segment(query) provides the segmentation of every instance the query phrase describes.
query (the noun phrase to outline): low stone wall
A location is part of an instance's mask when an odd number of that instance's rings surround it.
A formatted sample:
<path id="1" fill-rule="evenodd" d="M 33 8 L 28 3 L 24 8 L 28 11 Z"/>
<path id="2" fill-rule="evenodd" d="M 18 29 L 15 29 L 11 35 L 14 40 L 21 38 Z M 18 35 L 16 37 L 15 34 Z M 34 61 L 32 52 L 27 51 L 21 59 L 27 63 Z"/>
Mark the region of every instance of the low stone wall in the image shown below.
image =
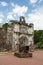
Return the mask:
<path id="1" fill-rule="evenodd" d="M 15 56 L 22 58 L 25 58 L 32 57 L 32 53 L 28 52 L 30 53 L 22 53 L 18 52 L 20 53 L 14 53 L 14 57 Z"/>

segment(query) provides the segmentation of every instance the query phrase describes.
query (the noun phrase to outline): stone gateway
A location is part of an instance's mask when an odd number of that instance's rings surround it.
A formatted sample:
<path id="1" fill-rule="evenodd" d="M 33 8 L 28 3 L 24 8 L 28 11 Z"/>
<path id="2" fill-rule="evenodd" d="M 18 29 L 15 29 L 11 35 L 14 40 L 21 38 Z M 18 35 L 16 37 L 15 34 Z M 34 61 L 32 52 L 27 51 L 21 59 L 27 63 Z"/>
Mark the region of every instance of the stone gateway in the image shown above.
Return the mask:
<path id="1" fill-rule="evenodd" d="M 11 20 L 9 26 L 7 30 L 7 37 L 6 42 L 7 44 L 11 44 L 12 50 L 13 51 L 16 53 L 21 52 L 28 52 L 32 50 L 33 50 L 34 40 L 34 25 L 31 23 L 28 25 L 26 22 L 24 17 L 22 16 L 21 16 L 19 21 L 17 21 Z"/>

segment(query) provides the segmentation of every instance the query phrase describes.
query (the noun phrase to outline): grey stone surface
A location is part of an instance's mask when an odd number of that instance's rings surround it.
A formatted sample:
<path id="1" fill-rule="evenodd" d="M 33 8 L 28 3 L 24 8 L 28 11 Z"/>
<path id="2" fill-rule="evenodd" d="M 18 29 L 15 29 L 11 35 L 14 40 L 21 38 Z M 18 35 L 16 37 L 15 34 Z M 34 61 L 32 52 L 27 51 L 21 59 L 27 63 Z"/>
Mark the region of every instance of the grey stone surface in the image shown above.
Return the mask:
<path id="1" fill-rule="evenodd" d="M 34 38 L 33 40 L 34 36 L 34 26 L 31 22 L 29 25 L 26 23 L 24 18 L 22 16 L 19 22 L 14 21 L 16 22 L 13 21 L 9 26 L 7 30 L 7 40 L 6 38 L 7 44 L 11 43 L 12 45 L 12 51 L 19 52 L 19 48 L 20 44 L 22 47 L 23 45 L 26 46 L 33 46 L 34 44 Z M 23 19 L 23 20 L 22 21 L 22 19 Z"/>

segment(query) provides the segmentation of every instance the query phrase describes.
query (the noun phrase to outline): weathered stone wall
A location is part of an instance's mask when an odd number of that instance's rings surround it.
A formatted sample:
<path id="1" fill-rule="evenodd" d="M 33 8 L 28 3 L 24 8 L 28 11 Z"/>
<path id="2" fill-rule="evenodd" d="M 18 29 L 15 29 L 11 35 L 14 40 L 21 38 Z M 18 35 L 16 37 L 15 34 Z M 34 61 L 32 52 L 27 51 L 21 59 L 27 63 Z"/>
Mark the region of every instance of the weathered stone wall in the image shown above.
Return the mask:
<path id="1" fill-rule="evenodd" d="M 11 43 L 12 45 L 12 50 L 14 51 L 18 51 L 18 49 L 20 42 L 19 40 L 22 36 L 27 38 L 28 39 L 28 43 L 26 40 L 25 43 L 26 41 L 25 45 L 27 46 L 30 46 L 32 44 L 33 46 L 34 42 L 34 38 L 33 40 L 34 36 L 34 25 L 33 24 L 29 24 L 29 25 L 24 22 L 23 24 L 23 22 L 19 23 L 21 22 L 16 23 L 14 21 L 12 25 L 11 23 L 11 27 L 8 27 L 7 34 L 7 44 Z"/>
<path id="2" fill-rule="evenodd" d="M 0 51 L 3 51 L 5 49 L 6 41 L 6 37 L 5 30 L 2 26 L 2 28 L 0 28 Z"/>
<path id="3" fill-rule="evenodd" d="M 14 26 L 14 32 L 19 32 L 19 24 L 14 24 L 13 28 Z"/>

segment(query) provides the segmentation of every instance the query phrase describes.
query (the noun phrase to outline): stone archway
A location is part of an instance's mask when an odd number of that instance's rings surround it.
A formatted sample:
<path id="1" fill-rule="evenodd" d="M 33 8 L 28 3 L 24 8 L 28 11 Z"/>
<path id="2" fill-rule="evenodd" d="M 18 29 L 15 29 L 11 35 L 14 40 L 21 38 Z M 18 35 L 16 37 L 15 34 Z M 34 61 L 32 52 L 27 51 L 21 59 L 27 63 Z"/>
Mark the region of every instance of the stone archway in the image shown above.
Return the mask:
<path id="1" fill-rule="evenodd" d="M 19 51 L 22 52 L 29 51 L 29 46 L 27 45 L 28 43 L 28 38 L 25 36 L 21 36 L 19 39 Z"/>

